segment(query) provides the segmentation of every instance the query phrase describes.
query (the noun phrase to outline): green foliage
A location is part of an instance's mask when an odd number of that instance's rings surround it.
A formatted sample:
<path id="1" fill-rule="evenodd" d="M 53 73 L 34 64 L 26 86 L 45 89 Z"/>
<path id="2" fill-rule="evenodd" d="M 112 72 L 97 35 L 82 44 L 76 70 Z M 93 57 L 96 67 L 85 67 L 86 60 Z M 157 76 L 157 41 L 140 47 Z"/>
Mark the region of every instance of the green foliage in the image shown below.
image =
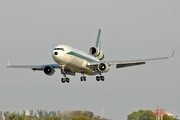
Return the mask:
<path id="1" fill-rule="evenodd" d="M 174 116 L 169 116 L 166 114 L 164 115 L 163 116 L 163 120 L 179 120 L 173 117 Z"/>
<path id="2" fill-rule="evenodd" d="M 34 113 L 34 116 L 33 114 L 33 110 L 30 110 L 30 115 L 27 116 L 25 113 L 25 112 L 24 110 L 22 115 L 16 114 L 16 112 L 12 113 L 12 114 L 8 111 L 4 112 L 4 116 L 6 117 L 5 120 L 109 120 L 105 118 L 101 118 L 100 116 L 95 116 L 93 112 L 89 111 L 80 111 L 82 110 L 76 111 L 65 111 L 61 113 L 60 111 L 56 112 L 57 111 L 37 110 L 38 111 Z M 2 116 L 2 112 L 0 112 L 0 117 Z M 36 114 L 37 112 L 38 116 Z"/>
<path id="3" fill-rule="evenodd" d="M 9 119 L 10 112 L 9 111 L 5 111 L 7 112 L 4 112 L 5 119 Z"/>
<path id="4" fill-rule="evenodd" d="M 17 115 L 13 113 L 10 115 L 9 116 L 10 120 L 13 120 Z"/>
<path id="5" fill-rule="evenodd" d="M 39 119 L 44 118 L 44 110 L 37 110 L 39 117 Z"/>
<path id="6" fill-rule="evenodd" d="M 153 112 L 150 110 L 138 110 L 140 111 L 136 112 L 135 111 L 126 117 L 128 117 L 128 120 L 155 120 L 155 118 Z"/>
<path id="7" fill-rule="evenodd" d="M 30 116 L 33 116 L 33 110 L 30 110 Z"/>
<path id="8" fill-rule="evenodd" d="M 92 118 L 87 118 L 83 116 L 78 116 L 80 117 L 73 117 L 72 120 L 92 120 Z"/>
<path id="9" fill-rule="evenodd" d="M 2 111 L 0 111 L 0 120 L 2 120 Z"/>
<path id="10" fill-rule="evenodd" d="M 18 120 L 24 120 L 25 118 L 24 117 L 20 115 L 19 117 L 18 115 Z"/>

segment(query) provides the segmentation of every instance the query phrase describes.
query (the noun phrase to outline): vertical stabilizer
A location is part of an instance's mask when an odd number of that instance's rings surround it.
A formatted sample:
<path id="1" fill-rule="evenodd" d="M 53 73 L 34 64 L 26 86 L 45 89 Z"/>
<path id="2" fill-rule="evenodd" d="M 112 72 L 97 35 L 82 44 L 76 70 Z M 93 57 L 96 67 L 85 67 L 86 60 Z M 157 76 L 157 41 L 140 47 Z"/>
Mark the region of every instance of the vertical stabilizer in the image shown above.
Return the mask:
<path id="1" fill-rule="evenodd" d="M 100 51 L 101 47 L 101 38 L 100 40 L 101 33 L 101 29 L 99 29 L 98 36 L 97 36 L 96 49 L 97 47 Z"/>
<path id="2" fill-rule="evenodd" d="M 104 58 L 104 54 L 102 50 L 101 49 L 101 38 L 100 40 L 101 33 L 101 29 L 99 29 L 98 36 L 97 37 L 96 46 L 95 47 L 91 47 L 89 50 L 89 54 L 94 56 L 95 57 L 100 60 L 103 60 Z"/>

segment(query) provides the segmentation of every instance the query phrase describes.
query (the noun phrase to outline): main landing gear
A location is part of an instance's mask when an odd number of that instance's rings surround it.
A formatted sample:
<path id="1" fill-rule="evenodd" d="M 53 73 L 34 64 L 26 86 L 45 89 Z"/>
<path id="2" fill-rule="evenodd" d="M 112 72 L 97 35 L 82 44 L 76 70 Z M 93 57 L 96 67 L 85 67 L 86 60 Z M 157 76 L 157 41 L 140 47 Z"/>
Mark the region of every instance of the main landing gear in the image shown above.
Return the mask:
<path id="1" fill-rule="evenodd" d="M 68 78 L 61 78 L 61 82 L 63 83 L 67 82 L 68 84 L 70 81 L 70 79 Z"/>
<path id="2" fill-rule="evenodd" d="M 96 80 L 98 81 L 102 80 L 100 81 L 104 81 L 105 77 L 104 79 L 104 76 L 96 76 Z"/>
<path id="3" fill-rule="evenodd" d="M 86 77 L 84 76 L 84 72 L 80 73 L 83 75 L 80 79 L 82 81 L 86 81 Z"/>
<path id="4" fill-rule="evenodd" d="M 96 80 L 98 81 L 102 80 L 100 81 L 104 81 L 104 79 L 105 79 L 103 75 L 102 77 L 100 72 L 100 76 L 96 76 Z"/>

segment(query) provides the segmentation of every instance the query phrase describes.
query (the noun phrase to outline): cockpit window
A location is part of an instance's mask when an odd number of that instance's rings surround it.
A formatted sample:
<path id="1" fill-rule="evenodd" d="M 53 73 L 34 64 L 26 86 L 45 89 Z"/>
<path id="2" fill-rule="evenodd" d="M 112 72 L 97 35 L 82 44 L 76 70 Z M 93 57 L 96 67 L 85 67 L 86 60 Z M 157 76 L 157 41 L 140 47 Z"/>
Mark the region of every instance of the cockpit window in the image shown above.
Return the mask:
<path id="1" fill-rule="evenodd" d="M 64 48 L 54 48 L 54 50 L 60 50 L 64 51 Z"/>

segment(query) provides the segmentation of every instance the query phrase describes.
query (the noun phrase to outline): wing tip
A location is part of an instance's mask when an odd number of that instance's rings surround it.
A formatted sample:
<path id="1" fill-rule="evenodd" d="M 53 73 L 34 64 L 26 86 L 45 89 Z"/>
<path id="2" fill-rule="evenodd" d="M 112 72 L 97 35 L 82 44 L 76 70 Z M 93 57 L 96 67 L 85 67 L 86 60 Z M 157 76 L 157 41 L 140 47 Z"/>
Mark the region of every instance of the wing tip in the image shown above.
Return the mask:
<path id="1" fill-rule="evenodd" d="M 170 58 L 173 59 L 175 51 L 174 49 L 173 52 Z"/>
<path id="2" fill-rule="evenodd" d="M 8 58 L 7 60 L 7 68 L 11 67 L 10 66 L 10 63 Z"/>

